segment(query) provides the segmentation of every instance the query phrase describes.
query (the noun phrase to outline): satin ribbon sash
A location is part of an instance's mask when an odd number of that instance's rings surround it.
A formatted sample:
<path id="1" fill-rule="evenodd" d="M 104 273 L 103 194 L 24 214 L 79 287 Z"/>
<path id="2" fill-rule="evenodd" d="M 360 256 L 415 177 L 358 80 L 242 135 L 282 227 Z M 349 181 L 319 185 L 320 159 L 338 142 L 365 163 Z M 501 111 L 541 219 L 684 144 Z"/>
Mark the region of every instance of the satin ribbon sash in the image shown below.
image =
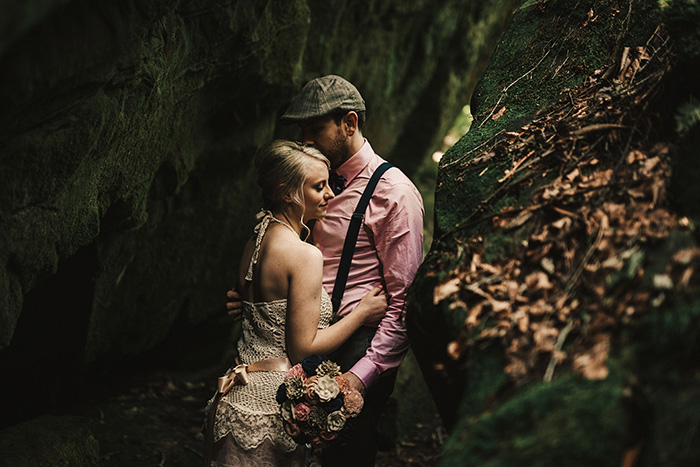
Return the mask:
<path id="1" fill-rule="evenodd" d="M 265 371 L 287 371 L 291 368 L 291 364 L 288 358 L 272 358 L 258 361 L 250 365 L 240 364 L 228 371 L 226 375 L 218 378 L 218 392 L 223 395 L 227 393 L 234 385 L 245 385 L 249 384 L 250 378 L 248 372 Z"/>

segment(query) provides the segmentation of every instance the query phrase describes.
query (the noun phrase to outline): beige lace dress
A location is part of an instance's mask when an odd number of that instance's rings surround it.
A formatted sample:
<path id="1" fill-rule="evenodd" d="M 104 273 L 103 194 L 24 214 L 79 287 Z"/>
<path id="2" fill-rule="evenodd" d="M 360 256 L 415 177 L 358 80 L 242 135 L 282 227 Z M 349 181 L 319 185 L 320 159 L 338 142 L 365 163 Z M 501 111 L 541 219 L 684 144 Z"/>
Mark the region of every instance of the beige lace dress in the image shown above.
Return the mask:
<path id="1" fill-rule="evenodd" d="M 306 465 L 308 453 L 306 447 L 297 445 L 284 431 L 276 396 L 277 389 L 283 381 L 286 371 L 260 371 L 248 373 L 250 384 L 233 386 L 229 392 L 222 397 L 218 405 L 214 425 L 214 450 L 212 466 L 243 466 Z M 242 334 L 237 346 L 241 363 L 250 364 L 263 359 L 287 357 L 285 339 L 286 299 L 267 302 L 243 302 Z M 291 229 L 287 224 L 274 218 L 267 210 L 259 215 L 259 222 L 255 230 L 257 237 L 246 280 L 252 280 L 253 270 L 266 229 L 270 221 L 282 223 Z M 332 316 L 332 306 L 329 296 L 323 290 L 320 311 L 319 329 L 328 327 Z"/>

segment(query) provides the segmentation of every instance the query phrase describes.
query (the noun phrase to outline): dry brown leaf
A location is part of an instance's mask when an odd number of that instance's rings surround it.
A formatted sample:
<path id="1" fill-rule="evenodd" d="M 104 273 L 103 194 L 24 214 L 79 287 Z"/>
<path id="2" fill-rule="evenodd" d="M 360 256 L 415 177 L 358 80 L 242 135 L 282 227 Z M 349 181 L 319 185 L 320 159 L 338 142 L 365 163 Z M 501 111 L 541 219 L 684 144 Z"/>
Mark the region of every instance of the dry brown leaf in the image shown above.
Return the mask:
<path id="1" fill-rule="evenodd" d="M 532 303 L 521 308 L 527 311 L 531 315 L 536 316 L 540 316 L 544 315 L 553 311 L 553 307 L 543 299 L 540 299 Z"/>
<path id="2" fill-rule="evenodd" d="M 433 293 L 433 304 L 436 305 L 448 297 L 459 292 L 461 280 L 457 276 L 435 287 Z"/>
<path id="3" fill-rule="evenodd" d="M 677 264 L 685 266 L 688 265 L 694 261 L 700 259 L 700 248 L 696 247 L 680 250 L 674 254 L 673 258 L 673 262 Z"/>
<path id="4" fill-rule="evenodd" d="M 684 270 L 684 271 L 681 276 L 680 280 L 678 282 L 681 288 L 683 289 L 687 289 L 691 279 L 694 274 L 694 268 L 690 267 L 689 267 Z"/>
<path id="5" fill-rule="evenodd" d="M 550 290 L 553 286 L 548 277 L 546 273 L 540 271 L 536 271 L 528 275 L 525 279 L 525 283 L 527 287 L 536 291 L 539 290 Z"/>
<path id="6" fill-rule="evenodd" d="M 522 212 L 515 218 L 508 223 L 505 227 L 507 229 L 511 229 L 519 227 L 523 225 L 532 218 L 533 214 L 531 210 L 527 210 Z"/>
<path id="7" fill-rule="evenodd" d="M 572 182 L 580 175 L 580 172 L 578 168 L 576 168 L 568 174 L 566 176 L 567 179 Z"/>
<path id="8" fill-rule="evenodd" d="M 479 323 L 478 319 L 481 314 L 483 307 L 483 302 L 480 302 L 469 310 L 468 315 L 465 321 L 467 328 L 470 328 Z"/>
<path id="9" fill-rule="evenodd" d="M 571 226 L 573 222 L 571 218 L 569 217 L 564 217 L 556 221 L 551 224 L 555 229 L 567 231 Z"/>
<path id="10" fill-rule="evenodd" d="M 516 320 L 518 328 L 523 334 L 527 333 L 529 329 L 529 315 L 526 313 L 522 312 L 515 316 L 517 316 Z"/>
<path id="11" fill-rule="evenodd" d="M 547 274 L 553 275 L 556 271 L 554 263 L 550 258 L 546 257 L 543 257 L 540 262 L 540 266 L 544 269 Z"/>
<path id="12" fill-rule="evenodd" d="M 656 274 L 653 278 L 653 285 L 655 289 L 662 290 L 672 290 L 674 285 L 673 281 L 671 277 L 665 274 Z"/>
<path id="13" fill-rule="evenodd" d="M 495 299 L 491 299 L 490 301 L 489 299 L 489 304 L 494 312 L 498 313 L 509 310 L 511 308 L 511 304 L 509 302 L 496 300 Z"/>
<path id="14" fill-rule="evenodd" d="M 559 329 L 554 327 L 546 326 L 540 326 L 535 331 L 533 337 L 535 344 L 535 352 L 546 353 L 552 352 L 555 348 L 557 337 L 559 334 Z"/>
<path id="15" fill-rule="evenodd" d="M 609 371 L 605 363 L 607 359 L 610 347 L 610 335 L 605 334 L 598 335 L 595 343 L 588 352 L 578 356 L 574 359 L 573 366 L 574 370 L 579 372 L 585 377 L 592 380 L 597 380 L 604 379 L 608 376 Z"/>
<path id="16" fill-rule="evenodd" d="M 447 347 L 447 354 L 454 360 L 458 360 L 461 356 L 464 350 L 464 342 L 461 338 L 450 342 Z"/>
<path id="17" fill-rule="evenodd" d="M 498 112 L 491 117 L 492 120 L 497 120 L 505 114 L 506 110 L 506 106 L 503 106 Z"/>
<path id="18" fill-rule="evenodd" d="M 521 359 L 514 359 L 507 364 L 505 368 L 506 373 L 512 378 L 516 380 L 520 379 L 527 375 L 528 367 L 525 362 Z"/>

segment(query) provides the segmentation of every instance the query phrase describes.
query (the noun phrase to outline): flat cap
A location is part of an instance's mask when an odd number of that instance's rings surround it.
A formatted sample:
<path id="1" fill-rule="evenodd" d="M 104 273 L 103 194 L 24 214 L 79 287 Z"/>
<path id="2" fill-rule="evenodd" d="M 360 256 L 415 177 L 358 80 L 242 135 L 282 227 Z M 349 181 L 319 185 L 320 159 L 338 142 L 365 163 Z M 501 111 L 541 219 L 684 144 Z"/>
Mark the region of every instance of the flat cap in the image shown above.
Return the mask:
<path id="1" fill-rule="evenodd" d="M 328 75 L 311 80 L 304 86 L 293 100 L 284 114 L 280 119 L 282 123 L 294 123 L 326 115 L 338 110 L 365 111 L 365 102 L 356 87 L 342 77 L 335 75 Z"/>

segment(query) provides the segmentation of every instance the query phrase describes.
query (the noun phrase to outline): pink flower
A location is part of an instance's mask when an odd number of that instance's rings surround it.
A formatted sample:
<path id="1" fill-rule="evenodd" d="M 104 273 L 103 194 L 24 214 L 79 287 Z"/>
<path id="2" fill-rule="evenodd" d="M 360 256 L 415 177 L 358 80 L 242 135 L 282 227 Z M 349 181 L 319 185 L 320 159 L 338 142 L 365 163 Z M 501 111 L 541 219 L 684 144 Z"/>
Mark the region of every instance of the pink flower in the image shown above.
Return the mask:
<path id="1" fill-rule="evenodd" d="M 293 410 L 293 414 L 295 419 L 300 421 L 304 421 L 308 420 L 310 411 L 310 406 L 303 402 L 300 402 L 294 406 Z"/>
<path id="2" fill-rule="evenodd" d="M 315 386 L 318 380 L 318 376 L 313 376 L 308 378 L 305 382 L 305 397 L 308 402 L 313 402 L 316 398 Z"/>
<path id="3" fill-rule="evenodd" d="M 285 384 L 290 378 L 295 376 L 299 377 L 303 382 L 307 379 L 306 374 L 302 367 L 300 363 L 299 363 L 295 365 L 286 373 L 284 380 Z"/>
<path id="4" fill-rule="evenodd" d="M 340 375 L 336 377 L 335 378 L 341 393 L 345 394 L 347 393 L 349 389 L 351 389 L 349 381 L 344 375 Z"/>
<path id="5" fill-rule="evenodd" d="M 358 391 L 354 389 L 350 389 L 345 395 L 343 408 L 341 410 L 349 417 L 355 417 L 361 412 L 364 402 L 362 395 Z"/>

